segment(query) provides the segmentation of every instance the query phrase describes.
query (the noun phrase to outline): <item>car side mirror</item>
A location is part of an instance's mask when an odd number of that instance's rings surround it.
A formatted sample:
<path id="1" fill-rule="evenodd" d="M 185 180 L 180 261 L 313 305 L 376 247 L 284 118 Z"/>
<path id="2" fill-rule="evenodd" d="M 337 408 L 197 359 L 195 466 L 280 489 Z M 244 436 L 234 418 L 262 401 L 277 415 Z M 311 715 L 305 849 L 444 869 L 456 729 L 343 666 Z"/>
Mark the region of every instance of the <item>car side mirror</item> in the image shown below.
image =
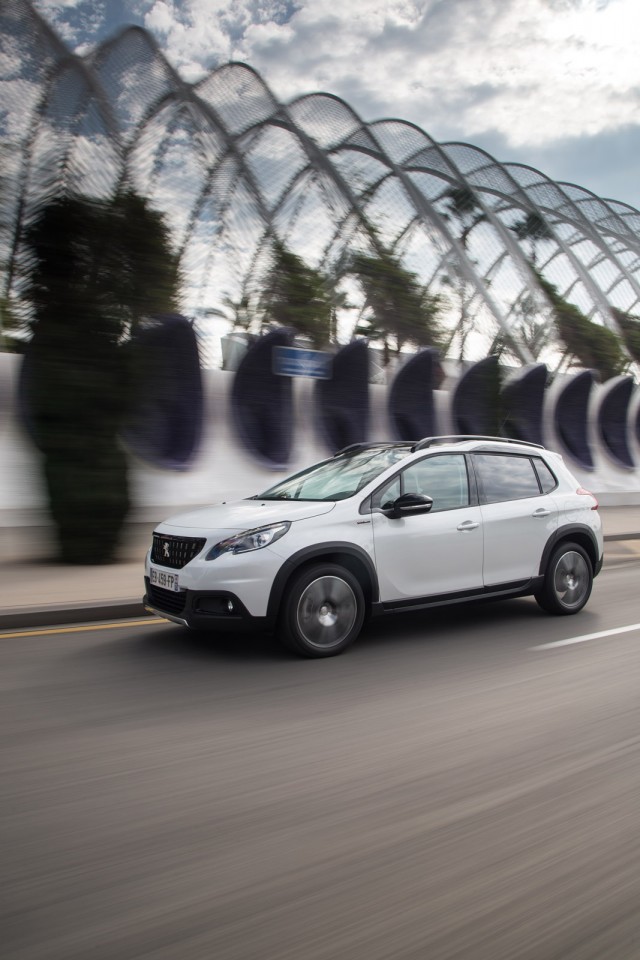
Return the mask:
<path id="1" fill-rule="evenodd" d="M 433 503 L 433 499 L 427 496 L 415 493 L 405 493 L 396 499 L 392 506 L 390 516 L 395 519 L 416 514 L 428 513 L 432 509 Z"/>

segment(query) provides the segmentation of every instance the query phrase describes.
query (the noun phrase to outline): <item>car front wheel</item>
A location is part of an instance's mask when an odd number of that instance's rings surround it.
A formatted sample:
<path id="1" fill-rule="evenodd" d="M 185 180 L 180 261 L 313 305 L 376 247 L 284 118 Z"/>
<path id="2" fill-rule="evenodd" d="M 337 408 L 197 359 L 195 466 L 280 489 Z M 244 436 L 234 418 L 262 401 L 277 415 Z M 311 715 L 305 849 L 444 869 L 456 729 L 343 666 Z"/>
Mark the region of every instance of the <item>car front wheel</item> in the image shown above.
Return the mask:
<path id="1" fill-rule="evenodd" d="M 568 615 L 579 612 L 587 603 L 592 589 L 593 575 L 591 563 L 585 550 L 576 543 L 563 543 L 554 550 L 546 570 L 543 586 L 535 597 L 541 608 L 550 613 Z"/>
<path id="2" fill-rule="evenodd" d="M 291 651 L 304 656 L 317 658 L 337 655 L 356 639 L 362 627 L 365 613 L 365 603 L 362 588 L 358 580 L 350 571 L 336 564 L 317 564 L 302 571 L 289 585 L 284 597 L 278 633 L 281 640 Z"/>

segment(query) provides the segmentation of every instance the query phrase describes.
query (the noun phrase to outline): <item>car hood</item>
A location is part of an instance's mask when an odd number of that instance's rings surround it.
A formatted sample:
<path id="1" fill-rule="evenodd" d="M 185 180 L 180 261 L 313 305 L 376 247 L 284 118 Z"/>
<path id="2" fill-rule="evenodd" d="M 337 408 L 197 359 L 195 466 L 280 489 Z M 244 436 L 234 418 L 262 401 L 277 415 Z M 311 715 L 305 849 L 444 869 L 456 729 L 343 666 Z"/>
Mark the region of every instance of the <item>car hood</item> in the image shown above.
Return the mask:
<path id="1" fill-rule="evenodd" d="M 276 501 L 253 499 L 248 499 L 217 504 L 172 516 L 155 528 L 161 532 L 171 533 L 173 528 L 188 529 L 199 532 L 202 537 L 216 531 L 232 534 L 278 522 L 303 520 L 330 512 L 335 506 L 335 502 L 301 501 L 282 500 Z"/>

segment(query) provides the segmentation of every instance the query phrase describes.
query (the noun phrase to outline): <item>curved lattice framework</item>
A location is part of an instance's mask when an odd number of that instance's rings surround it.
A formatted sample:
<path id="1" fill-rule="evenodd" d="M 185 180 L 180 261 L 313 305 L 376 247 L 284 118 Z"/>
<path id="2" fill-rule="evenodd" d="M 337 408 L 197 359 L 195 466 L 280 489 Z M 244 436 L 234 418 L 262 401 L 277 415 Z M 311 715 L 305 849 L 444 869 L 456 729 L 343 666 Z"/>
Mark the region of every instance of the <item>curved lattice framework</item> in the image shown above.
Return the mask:
<path id="1" fill-rule="evenodd" d="M 43 199 L 60 190 L 78 190 L 94 196 L 110 196 L 122 182 L 128 182 L 167 215 L 186 279 L 183 309 L 196 316 L 228 312 L 230 302 L 257 295 L 268 260 L 268 245 L 275 235 L 310 264 L 330 272 L 352 250 L 374 251 L 377 242 L 394 251 L 431 291 L 447 293 L 450 356 L 480 359 L 501 343 L 508 359 L 518 365 L 538 361 L 557 369 L 563 362 L 537 270 L 590 319 L 619 333 L 611 308 L 634 314 L 640 302 L 640 212 L 622 203 L 601 199 L 574 184 L 554 183 L 537 170 L 521 165 L 500 163 L 484 151 L 464 143 L 437 143 L 415 125 L 394 119 L 364 123 L 344 101 L 325 93 L 308 94 L 286 104 L 279 102 L 252 68 L 238 62 L 223 65 L 194 86 L 182 81 L 145 30 L 129 27 L 84 58 L 73 55 L 26 0 L 3 0 L 1 15 L 1 59 L 3 206 L 0 233 L 5 295 L 18 295 L 21 230 Z M 521 229 L 528 217 L 545 228 L 528 234 Z"/>

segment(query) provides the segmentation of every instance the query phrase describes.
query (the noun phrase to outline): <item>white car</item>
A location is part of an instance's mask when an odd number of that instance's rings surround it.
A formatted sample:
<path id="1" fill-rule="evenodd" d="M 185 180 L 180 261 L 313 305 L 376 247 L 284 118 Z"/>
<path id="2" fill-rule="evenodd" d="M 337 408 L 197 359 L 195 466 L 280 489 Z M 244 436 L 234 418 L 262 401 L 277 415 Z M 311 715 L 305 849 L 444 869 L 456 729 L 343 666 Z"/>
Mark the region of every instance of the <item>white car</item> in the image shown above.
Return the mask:
<path id="1" fill-rule="evenodd" d="M 172 517 L 157 527 L 146 559 L 144 600 L 147 610 L 187 627 L 227 631 L 235 626 L 271 628 L 288 648 L 307 657 L 335 656 L 355 640 L 368 616 L 482 599 L 533 595 L 544 610 L 557 614 L 575 614 L 585 606 L 603 562 L 603 540 L 597 499 L 579 485 L 559 455 L 537 445 L 491 437 L 431 437 L 415 443 L 357 443 L 249 498 L 215 505 Z"/>

